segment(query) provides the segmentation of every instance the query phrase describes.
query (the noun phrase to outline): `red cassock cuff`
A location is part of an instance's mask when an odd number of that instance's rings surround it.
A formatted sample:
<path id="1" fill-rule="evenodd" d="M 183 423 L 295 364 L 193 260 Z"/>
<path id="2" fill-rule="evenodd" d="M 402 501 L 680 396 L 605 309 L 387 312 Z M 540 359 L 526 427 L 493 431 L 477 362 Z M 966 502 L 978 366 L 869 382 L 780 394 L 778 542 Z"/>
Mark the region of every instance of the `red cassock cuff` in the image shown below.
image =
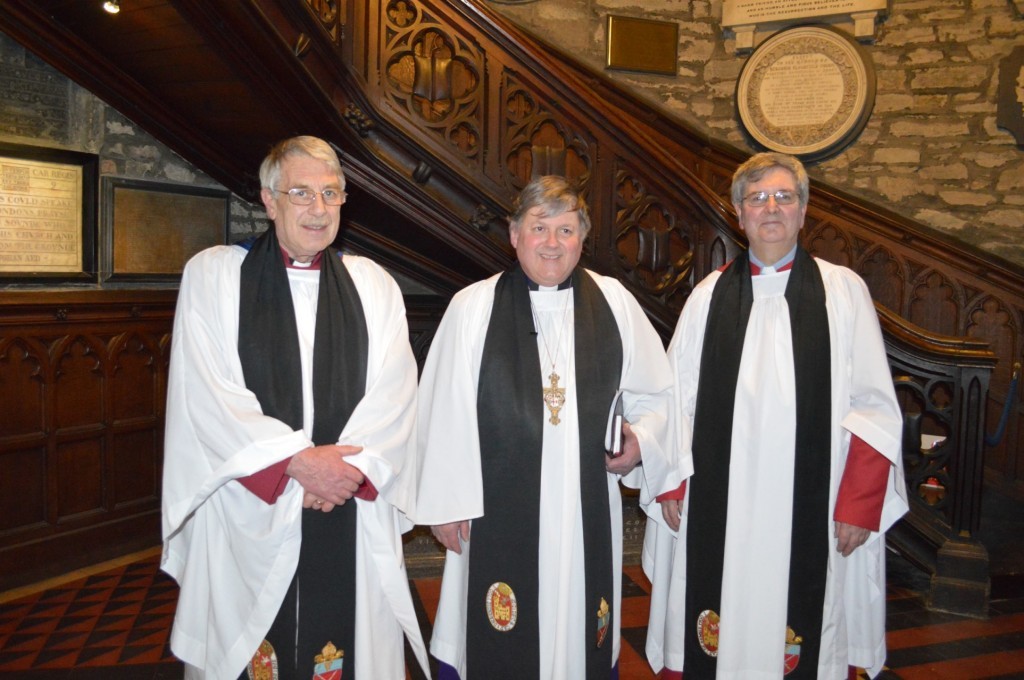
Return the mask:
<path id="1" fill-rule="evenodd" d="M 879 530 L 883 504 L 887 487 L 891 463 L 887 458 L 858 437 L 854 435 L 851 440 L 848 456 L 838 492 L 833 520 L 875 531 Z"/>
<path id="2" fill-rule="evenodd" d="M 286 471 L 292 457 L 288 457 L 266 468 L 246 477 L 239 478 L 238 481 L 247 489 L 268 504 L 273 504 L 283 492 L 288 482 Z"/>
<path id="3" fill-rule="evenodd" d="M 364 476 L 364 480 L 354 494 L 354 497 L 367 501 L 372 501 L 376 500 L 378 493 L 377 489 L 369 478 Z"/>
<path id="4" fill-rule="evenodd" d="M 253 474 L 238 480 L 244 487 L 268 504 L 273 504 L 283 492 L 287 484 L 289 477 L 285 474 L 292 457 L 289 457 Z M 368 501 L 375 501 L 379 493 L 375 486 L 366 476 L 353 496 Z"/>
<path id="5" fill-rule="evenodd" d="M 687 480 L 683 480 L 679 487 L 677 489 L 666 492 L 657 496 L 656 499 L 659 502 L 663 502 L 667 500 L 673 500 L 681 502 L 685 499 Z"/>

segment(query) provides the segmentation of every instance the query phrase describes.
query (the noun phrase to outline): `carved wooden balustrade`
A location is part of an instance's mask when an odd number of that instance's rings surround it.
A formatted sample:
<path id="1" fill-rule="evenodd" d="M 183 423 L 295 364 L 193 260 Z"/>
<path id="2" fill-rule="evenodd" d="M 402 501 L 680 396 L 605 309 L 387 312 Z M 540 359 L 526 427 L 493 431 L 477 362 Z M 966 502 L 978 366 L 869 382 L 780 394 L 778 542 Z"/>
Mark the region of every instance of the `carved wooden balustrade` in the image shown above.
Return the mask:
<path id="1" fill-rule="evenodd" d="M 929 607 L 981 617 L 987 616 L 990 578 L 988 552 L 976 537 L 981 518 L 984 432 L 982 427 L 990 378 L 996 359 L 984 342 L 933 335 L 910 325 L 879 305 L 878 309 L 896 390 L 904 415 L 903 458 L 911 512 L 888 533 L 889 544 L 931 574 Z"/>

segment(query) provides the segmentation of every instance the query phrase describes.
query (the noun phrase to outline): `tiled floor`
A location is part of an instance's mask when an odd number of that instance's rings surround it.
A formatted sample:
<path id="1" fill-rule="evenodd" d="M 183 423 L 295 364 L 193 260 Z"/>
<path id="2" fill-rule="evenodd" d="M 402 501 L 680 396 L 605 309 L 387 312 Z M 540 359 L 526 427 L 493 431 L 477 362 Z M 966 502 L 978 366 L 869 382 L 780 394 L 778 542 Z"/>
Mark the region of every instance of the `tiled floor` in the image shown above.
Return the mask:
<path id="1" fill-rule="evenodd" d="M 33 593 L 0 599 L 0 678 L 37 680 L 176 680 L 182 676 L 181 665 L 168 653 L 167 638 L 176 600 L 176 585 L 158 570 L 158 557 L 151 553 L 138 560 Z M 926 611 L 921 596 L 928 579 L 894 555 L 890 555 L 888 588 L 889 668 L 883 679 L 922 680 L 929 679 L 1024 678 L 1024 580 L 1018 577 L 996 578 L 993 583 L 990 619 L 980 620 Z M 649 587 L 638 566 L 625 569 L 623 601 L 623 641 L 620 668 L 622 680 L 654 678 L 643 656 Z M 414 592 L 422 627 L 428 637 L 439 589 L 437 579 L 416 579 Z M 411 680 L 423 677 L 416 667 L 410 669 Z"/>

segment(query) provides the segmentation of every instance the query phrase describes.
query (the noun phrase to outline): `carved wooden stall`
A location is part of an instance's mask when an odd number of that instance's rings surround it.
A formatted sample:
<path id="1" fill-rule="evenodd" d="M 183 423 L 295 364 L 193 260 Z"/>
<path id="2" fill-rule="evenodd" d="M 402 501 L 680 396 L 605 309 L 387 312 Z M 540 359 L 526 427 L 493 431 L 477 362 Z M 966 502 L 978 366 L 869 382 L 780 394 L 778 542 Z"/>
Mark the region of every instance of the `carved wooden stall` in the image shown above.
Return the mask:
<path id="1" fill-rule="evenodd" d="M 0 291 L 0 536 L 0 589 L 64 572 L 70 567 L 96 562 L 158 543 L 160 521 L 159 502 L 167 364 L 175 291 L 68 291 L 56 292 Z"/>

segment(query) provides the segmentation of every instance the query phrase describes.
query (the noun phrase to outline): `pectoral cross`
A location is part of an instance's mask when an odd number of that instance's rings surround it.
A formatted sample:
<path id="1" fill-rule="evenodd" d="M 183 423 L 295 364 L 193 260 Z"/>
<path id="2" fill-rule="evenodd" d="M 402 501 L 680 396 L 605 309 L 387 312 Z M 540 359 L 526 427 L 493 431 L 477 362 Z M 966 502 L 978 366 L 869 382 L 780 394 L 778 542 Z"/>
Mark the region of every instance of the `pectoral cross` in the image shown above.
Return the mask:
<path id="1" fill-rule="evenodd" d="M 553 371 L 548 377 L 551 386 L 543 388 L 544 401 L 548 408 L 551 414 L 549 422 L 555 426 L 561 422 L 557 415 L 565 402 L 565 388 L 558 387 L 560 377 Z"/>

